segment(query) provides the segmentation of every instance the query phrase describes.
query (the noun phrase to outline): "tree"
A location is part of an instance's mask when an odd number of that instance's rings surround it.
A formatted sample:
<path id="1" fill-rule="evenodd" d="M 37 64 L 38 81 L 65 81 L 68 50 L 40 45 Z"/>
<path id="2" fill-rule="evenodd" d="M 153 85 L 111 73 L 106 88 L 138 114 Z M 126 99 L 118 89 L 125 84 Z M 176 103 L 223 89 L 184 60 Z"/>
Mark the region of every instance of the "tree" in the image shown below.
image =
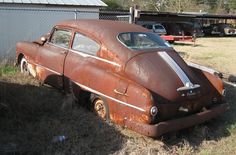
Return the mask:
<path id="1" fill-rule="evenodd" d="M 232 13 L 236 13 L 236 1 L 234 0 L 228 0 L 228 4 L 229 12 Z"/>
<path id="2" fill-rule="evenodd" d="M 205 12 L 223 14 L 232 13 L 236 13 L 236 0 L 144 0 L 102 0 L 108 5 L 107 9 L 111 10 L 112 9 L 124 9 L 128 10 L 130 6 L 138 5 L 142 11 L 150 11 L 169 12 L 197 12 L 201 11 Z"/>
<path id="3" fill-rule="evenodd" d="M 104 0 L 102 1 L 108 5 L 109 6 L 105 9 L 111 10 L 115 10 L 122 9 L 122 7 L 118 1 L 116 0 Z"/>

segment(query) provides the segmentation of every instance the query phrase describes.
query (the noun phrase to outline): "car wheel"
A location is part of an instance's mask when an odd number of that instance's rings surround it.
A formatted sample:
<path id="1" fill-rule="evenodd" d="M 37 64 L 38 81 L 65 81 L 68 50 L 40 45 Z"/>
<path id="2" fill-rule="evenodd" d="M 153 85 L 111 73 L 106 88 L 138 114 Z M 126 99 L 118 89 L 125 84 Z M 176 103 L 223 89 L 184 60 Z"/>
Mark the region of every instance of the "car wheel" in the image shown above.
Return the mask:
<path id="1" fill-rule="evenodd" d="M 22 73 L 26 75 L 29 75 L 29 71 L 28 64 L 27 60 L 23 57 L 21 60 L 20 64 L 20 68 L 21 72 Z"/>
<path id="2" fill-rule="evenodd" d="M 92 109 L 96 114 L 98 116 L 102 119 L 108 121 L 109 119 L 109 110 L 108 105 L 104 99 L 96 95 L 91 94 L 93 95 L 91 95 L 92 107 L 94 109 Z"/>

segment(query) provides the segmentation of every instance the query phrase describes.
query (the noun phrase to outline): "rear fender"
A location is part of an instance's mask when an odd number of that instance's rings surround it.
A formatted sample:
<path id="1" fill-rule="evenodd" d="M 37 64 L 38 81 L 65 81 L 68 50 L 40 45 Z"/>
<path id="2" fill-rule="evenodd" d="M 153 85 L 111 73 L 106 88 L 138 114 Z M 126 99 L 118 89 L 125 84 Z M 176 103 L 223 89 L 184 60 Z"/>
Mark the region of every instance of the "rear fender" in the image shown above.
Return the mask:
<path id="1" fill-rule="evenodd" d="M 209 81 L 214 88 L 216 89 L 219 94 L 223 96 L 225 91 L 224 92 L 224 87 L 222 79 L 222 73 L 219 72 L 213 69 L 203 66 L 193 63 L 189 62 L 186 63 L 192 68 L 195 69 L 200 70 L 203 74 Z"/>

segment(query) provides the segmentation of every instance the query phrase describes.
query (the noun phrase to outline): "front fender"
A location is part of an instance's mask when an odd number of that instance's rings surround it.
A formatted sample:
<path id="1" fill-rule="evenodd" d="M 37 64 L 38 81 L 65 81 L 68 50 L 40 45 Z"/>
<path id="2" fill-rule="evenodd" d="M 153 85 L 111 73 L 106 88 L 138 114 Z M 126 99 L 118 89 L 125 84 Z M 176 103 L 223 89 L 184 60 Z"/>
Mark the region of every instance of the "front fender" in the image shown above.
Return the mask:
<path id="1" fill-rule="evenodd" d="M 39 46 L 40 45 L 30 42 L 18 42 L 16 45 L 16 61 L 18 65 L 20 61 L 20 60 L 23 56 L 29 61 L 35 61 L 35 57 L 36 57 Z"/>

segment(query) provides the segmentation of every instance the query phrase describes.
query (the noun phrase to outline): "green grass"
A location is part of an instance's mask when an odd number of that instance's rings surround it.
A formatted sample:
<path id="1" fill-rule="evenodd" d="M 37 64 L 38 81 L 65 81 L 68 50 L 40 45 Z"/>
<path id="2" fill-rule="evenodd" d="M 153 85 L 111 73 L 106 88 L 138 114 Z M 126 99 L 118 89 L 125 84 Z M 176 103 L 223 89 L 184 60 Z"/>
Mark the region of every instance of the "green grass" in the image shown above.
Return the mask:
<path id="1" fill-rule="evenodd" d="M 3 66 L 0 66 L 0 76 L 5 75 L 14 75 L 18 70 L 18 68 L 11 65 L 7 65 Z"/>

